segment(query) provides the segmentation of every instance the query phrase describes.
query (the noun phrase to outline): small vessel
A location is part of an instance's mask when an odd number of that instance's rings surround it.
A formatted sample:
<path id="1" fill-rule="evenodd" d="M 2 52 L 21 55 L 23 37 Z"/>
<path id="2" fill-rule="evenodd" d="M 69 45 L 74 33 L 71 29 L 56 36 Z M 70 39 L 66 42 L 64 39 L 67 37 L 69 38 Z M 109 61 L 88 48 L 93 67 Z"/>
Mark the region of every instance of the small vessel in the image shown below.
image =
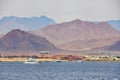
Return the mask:
<path id="1" fill-rule="evenodd" d="M 28 64 L 35 64 L 39 63 L 36 59 L 30 58 L 23 63 Z"/>
<path id="2" fill-rule="evenodd" d="M 84 61 L 80 60 L 76 60 L 76 62 L 82 63 Z"/>
<path id="3" fill-rule="evenodd" d="M 63 62 L 60 60 L 56 60 L 57 63 Z"/>
<path id="4" fill-rule="evenodd" d="M 69 62 L 74 62 L 83 63 L 83 61 L 81 60 L 74 60 Z"/>
<path id="5" fill-rule="evenodd" d="M 63 61 L 59 60 L 55 60 L 52 62 L 56 62 L 59 63 Z"/>

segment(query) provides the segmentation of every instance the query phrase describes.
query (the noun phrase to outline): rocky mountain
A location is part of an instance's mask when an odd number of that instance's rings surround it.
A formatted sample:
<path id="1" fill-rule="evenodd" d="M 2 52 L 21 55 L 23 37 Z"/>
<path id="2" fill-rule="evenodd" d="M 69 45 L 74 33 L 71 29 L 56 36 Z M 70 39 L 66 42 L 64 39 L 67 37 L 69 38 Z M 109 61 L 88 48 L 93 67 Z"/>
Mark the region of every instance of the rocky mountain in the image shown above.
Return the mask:
<path id="1" fill-rule="evenodd" d="M 120 39 L 119 37 L 120 33 L 120 32 L 115 29 L 110 25 L 106 22 L 101 22 L 97 23 L 86 21 L 82 21 L 78 19 L 68 22 L 66 22 L 54 25 L 50 25 L 46 27 L 41 29 L 34 32 L 33 33 L 40 36 L 43 36 L 53 43 L 57 46 L 63 49 L 89 49 L 97 47 L 105 46 L 106 45 L 111 44 L 116 41 Z"/>
<path id="2" fill-rule="evenodd" d="M 0 51 L 33 51 L 48 50 L 46 51 L 50 50 L 48 51 L 54 50 L 58 50 L 58 48 L 56 48 L 53 44 L 43 37 L 37 36 L 33 34 L 28 33 L 24 31 L 18 30 L 20 29 L 16 29 L 14 30 L 13 30 L 9 32 L 5 35 L 0 38 Z"/>
<path id="3" fill-rule="evenodd" d="M 12 30 L 13 29 L 19 29 L 27 31 L 30 30 L 36 30 L 48 25 L 52 25 L 57 23 L 52 19 L 45 16 L 36 17 L 26 18 L 17 17 L 13 16 L 8 16 L 10 17 L 3 17 L 0 21 L 0 28 L 1 30 L 0 34 L 6 33 Z"/>

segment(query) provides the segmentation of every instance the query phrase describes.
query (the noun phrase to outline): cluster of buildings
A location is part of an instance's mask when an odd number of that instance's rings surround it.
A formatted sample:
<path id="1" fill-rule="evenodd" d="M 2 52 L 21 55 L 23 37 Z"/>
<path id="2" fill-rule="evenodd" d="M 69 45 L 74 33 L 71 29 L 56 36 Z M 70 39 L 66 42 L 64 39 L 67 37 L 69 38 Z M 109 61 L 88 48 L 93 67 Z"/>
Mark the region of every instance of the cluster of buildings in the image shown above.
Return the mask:
<path id="1" fill-rule="evenodd" d="M 45 51 L 41 52 L 38 54 L 18 54 L 16 55 L 12 54 L 14 55 L 8 54 L 6 55 L 0 54 L 0 61 L 2 58 L 3 62 L 5 60 L 9 61 L 10 60 L 15 61 L 13 60 L 17 60 L 22 61 L 27 59 L 30 58 L 34 58 L 40 60 L 46 61 L 47 60 L 56 60 L 54 59 L 59 60 L 66 60 L 71 61 L 75 60 L 90 61 L 120 61 L 120 57 L 119 56 L 115 56 L 101 55 L 96 54 L 98 55 L 91 55 L 93 54 L 89 55 L 84 55 L 70 54 L 51 54 L 48 52 L 43 52 Z"/>

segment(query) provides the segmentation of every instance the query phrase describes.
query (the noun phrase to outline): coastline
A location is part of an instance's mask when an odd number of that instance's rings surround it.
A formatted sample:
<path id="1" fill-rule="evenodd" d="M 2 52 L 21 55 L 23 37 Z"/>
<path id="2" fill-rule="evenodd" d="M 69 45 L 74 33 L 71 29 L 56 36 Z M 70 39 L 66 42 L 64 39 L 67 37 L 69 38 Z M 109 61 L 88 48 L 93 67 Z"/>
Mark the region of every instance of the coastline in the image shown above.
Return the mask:
<path id="1" fill-rule="evenodd" d="M 72 61 L 69 60 L 59 60 L 62 62 L 73 62 L 74 61 L 75 62 L 79 61 L 86 62 L 120 62 L 120 59 L 116 60 L 88 60 L 84 59 L 82 60 L 70 60 Z M 0 58 L 0 62 L 24 62 L 29 59 L 27 58 Z M 44 58 L 36 58 L 37 61 L 42 62 L 53 62 L 57 60 L 58 60 L 60 59 L 56 59 Z"/>

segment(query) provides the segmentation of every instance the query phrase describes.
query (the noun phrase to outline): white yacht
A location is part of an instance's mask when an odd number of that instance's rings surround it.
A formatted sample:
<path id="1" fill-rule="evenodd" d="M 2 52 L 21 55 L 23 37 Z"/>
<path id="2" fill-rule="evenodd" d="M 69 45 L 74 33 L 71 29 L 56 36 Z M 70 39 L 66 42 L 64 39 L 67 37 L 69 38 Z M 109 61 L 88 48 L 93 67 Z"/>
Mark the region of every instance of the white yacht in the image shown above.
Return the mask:
<path id="1" fill-rule="evenodd" d="M 81 60 L 74 60 L 70 62 L 74 62 L 83 63 L 83 61 Z"/>
<path id="2" fill-rule="evenodd" d="M 61 60 L 55 60 L 52 62 L 56 62 L 59 63 L 63 61 Z"/>
<path id="3" fill-rule="evenodd" d="M 36 59 L 30 58 L 29 59 L 24 62 L 24 63 L 29 64 L 35 64 L 39 63 Z"/>

